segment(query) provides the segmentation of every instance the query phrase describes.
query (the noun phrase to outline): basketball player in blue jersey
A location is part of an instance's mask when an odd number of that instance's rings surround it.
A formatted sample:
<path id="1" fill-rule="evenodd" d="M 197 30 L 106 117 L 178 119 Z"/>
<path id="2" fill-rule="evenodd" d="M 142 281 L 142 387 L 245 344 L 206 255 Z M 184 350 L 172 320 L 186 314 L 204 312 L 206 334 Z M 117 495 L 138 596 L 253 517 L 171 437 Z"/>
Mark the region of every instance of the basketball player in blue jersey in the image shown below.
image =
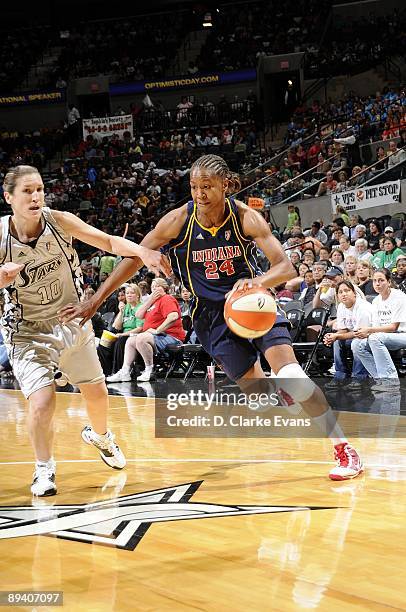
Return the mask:
<path id="1" fill-rule="evenodd" d="M 44 206 L 44 186 L 37 169 L 30 166 L 16 166 L 6 174 L 3 186 L 5 199 L 12 209 L 12 215 L 2 216 L 0 228 L 0 287 L 4 292 L 5 304 L 1 325 L 6 347 L 14 373 L 25 396 L 29 400 L 28 427 L 35 454 L 36 463 L 31 491 L 34 496 L 54 495 L 57 491 L 55 480 L 55 462 L 52 454 L 53 426 L 52 422 L 55 409 L 55 395 L 54 374 L 58 369 L 64 372 L 71 383 L 78 386 L 85 399 L 91 426 L 86 426 L 82 432 L 83 440 L 97 448 L 103 461 L 112 468 L 121 469 L 127 464 L 124 456 L 107 427 L 108 395 L 101 366 L 97 355 L 91 323 L 81 326 L 74 320 L 63 325 L 58 318 L 58 311 L 67 303 L 78 303 L 81 295 L 81 271 L 79 259 L 72 245 L 72 238 L 76 238 L 97 248 L 126 257 L 140 257 L 144 263 L 156 272 L 170 273 L 170 265 L 161 254 L 118 237 L 108 235 L 88 225 L 71 213 L 52 211 Z"/>
<path id="2" fill-rule="evenodd" d="M 140 244 L 156 250 L 167 245 L 174 272 L 194 297 L 192 315 L 194 328 L 200 343 L 231 379 L 246 387 L 249 378 L 256 379 L 264 377 L 259 358 L 260 352 L 265 356 L 274 374 L 283 381 L 285 392 L 307 412 L 334 443 L 337 466 L 329 472 L 332 480 L 342 480 L 357 477 L 363 470 L 361 459 L 345 438 L 321 391 L 306 375 L 297 362 L 292 346 L 286 318 L 279 313 L 274 328 L 259 339 L 248 340 L 235 335 L 225 324 L 223 313 L 225 298 L 234 290 L 257 286 L 269 288 L 285 282 L 297 275 L 278 241 L 273 235 L 268 225 L 259 213 L 227 195 L 236 191 L 240 186 L 238 177 L 230 171 L 225 161 L 217 155 L 205 155 L 195 161 L 190 172 L 191 201 L 181 207 L 166 214 Z M 65 321 L 81 315 L 86 322 L 110 293 L 134 274 L 141 264 L 129 259 L 124 259 L 88 303 L 66 307 L 60 314 Z M 255 257 L 257 245 L 272 264 L 269 271 L 262 274 Z"/>

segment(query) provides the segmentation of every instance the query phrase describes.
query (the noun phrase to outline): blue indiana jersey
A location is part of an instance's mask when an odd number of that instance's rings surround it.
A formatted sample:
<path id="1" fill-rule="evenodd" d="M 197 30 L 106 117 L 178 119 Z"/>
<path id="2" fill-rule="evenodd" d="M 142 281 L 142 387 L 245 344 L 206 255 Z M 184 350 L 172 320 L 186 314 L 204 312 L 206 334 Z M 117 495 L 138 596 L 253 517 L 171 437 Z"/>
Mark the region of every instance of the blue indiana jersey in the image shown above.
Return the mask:
<path id="1" fill-rule="evenodd" d="M 226 199 L 226 205 L 227 217 L 220 227 L 206 228 L 197 221 L 196 210 L 193 200 L 187 204 L 187 219 L 178 237 L 169 243 L 169 255 L 174 273 L 195 297 L 216 302 L 224 301 L 226 295 L 233 287 L 236 281 L 243 278 L 252 278 L 262 274 L 256 259 L 257 248 L 255 242 L 244 236 L 236 203 L 231 199 Z"/>

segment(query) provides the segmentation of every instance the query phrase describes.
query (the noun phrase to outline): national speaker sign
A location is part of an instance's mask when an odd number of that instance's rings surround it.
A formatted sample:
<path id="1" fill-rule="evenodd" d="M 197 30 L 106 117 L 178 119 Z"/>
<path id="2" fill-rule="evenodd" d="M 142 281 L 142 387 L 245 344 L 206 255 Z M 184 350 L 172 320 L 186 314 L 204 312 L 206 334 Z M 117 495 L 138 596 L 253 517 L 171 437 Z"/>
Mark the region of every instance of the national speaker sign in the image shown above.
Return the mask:
<path id="1" fill-rule="evenodd" d="M 331 195 L 331 203 L 333 214 L 337 213 L 337 206 L 341 206 L 348 212 L 355 211 L 372 207 L 390 204 L 400 202 L 401 198 L 401 189 L 400 180 L 377 185 L 361 187 L 348 191 L 337 193 Z"/>
<path id="2" fill-rule="evenodd" d="M 87 136 L 91 135 L 98 140 L 100 140 L 105 137 L 112 137 L 114 133 L 122 140 L 125 132 L 130 132 L 131 136 L 133 135 L 133 119 L 132 115 L 123 115 L 121 116 L 107 117 L 87 119 L 84 119 L 82 123 L 83 127 L 83 139 L 86 140 Z"/>

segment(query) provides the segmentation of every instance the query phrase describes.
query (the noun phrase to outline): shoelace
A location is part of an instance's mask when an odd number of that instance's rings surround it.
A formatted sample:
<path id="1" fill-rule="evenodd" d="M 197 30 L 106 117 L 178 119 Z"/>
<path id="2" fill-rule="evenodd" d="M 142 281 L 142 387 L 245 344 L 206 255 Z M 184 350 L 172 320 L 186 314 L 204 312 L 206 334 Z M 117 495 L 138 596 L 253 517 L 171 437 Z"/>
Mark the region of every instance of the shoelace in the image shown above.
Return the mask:
<path id="1" fill-rule="evenodd" d="M 42 465 L 44 466 L 37 466 L 34 472 L 33 478 L 38 480 L 41 479 L 49 479 L 55 474 L 54 470 L 46 465 Z"/>
<path id="2" fill-rule="evenodd" d="M 116 447 L 118 448 L 116 444 L 114 444 L 115 435 L 111 433 L 109 433 L 102 439 L 100 435 L 99 437 L 95 439 L 100 448 L 107 450 L 111 448 L 109 447 Z"/>
<path id="3" fill-rule="evenodd" d="M 346 446 L 344 445 L 339 447 L 339 449 L 335 449 L 335 457 L 339 464 L 345 467 L 347 467 L 349 463 L 349 459 L 348 455 L 346 451 Z"/>

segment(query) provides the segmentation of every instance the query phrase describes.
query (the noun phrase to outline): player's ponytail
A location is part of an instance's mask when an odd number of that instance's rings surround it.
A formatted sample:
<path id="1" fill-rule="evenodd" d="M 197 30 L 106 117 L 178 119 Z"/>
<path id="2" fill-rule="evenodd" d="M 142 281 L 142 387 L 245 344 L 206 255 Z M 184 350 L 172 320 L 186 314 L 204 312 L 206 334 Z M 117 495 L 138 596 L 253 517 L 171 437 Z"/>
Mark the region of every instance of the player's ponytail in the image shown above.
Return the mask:
<path id="1" fill-rule="evenodd" d="M 196 172 L 202 169 L 206 170 L 209 174 L 213 174 L 223 179 L 227 179 L 228 183 L 227 194 L 233 194 L 241 188 L 241 182 L 238 174 L 232 172 L 224 159 L 217 155 L 209 154 L 200 157 L 193 163 L 190 172 L 191 176 Z"/>

